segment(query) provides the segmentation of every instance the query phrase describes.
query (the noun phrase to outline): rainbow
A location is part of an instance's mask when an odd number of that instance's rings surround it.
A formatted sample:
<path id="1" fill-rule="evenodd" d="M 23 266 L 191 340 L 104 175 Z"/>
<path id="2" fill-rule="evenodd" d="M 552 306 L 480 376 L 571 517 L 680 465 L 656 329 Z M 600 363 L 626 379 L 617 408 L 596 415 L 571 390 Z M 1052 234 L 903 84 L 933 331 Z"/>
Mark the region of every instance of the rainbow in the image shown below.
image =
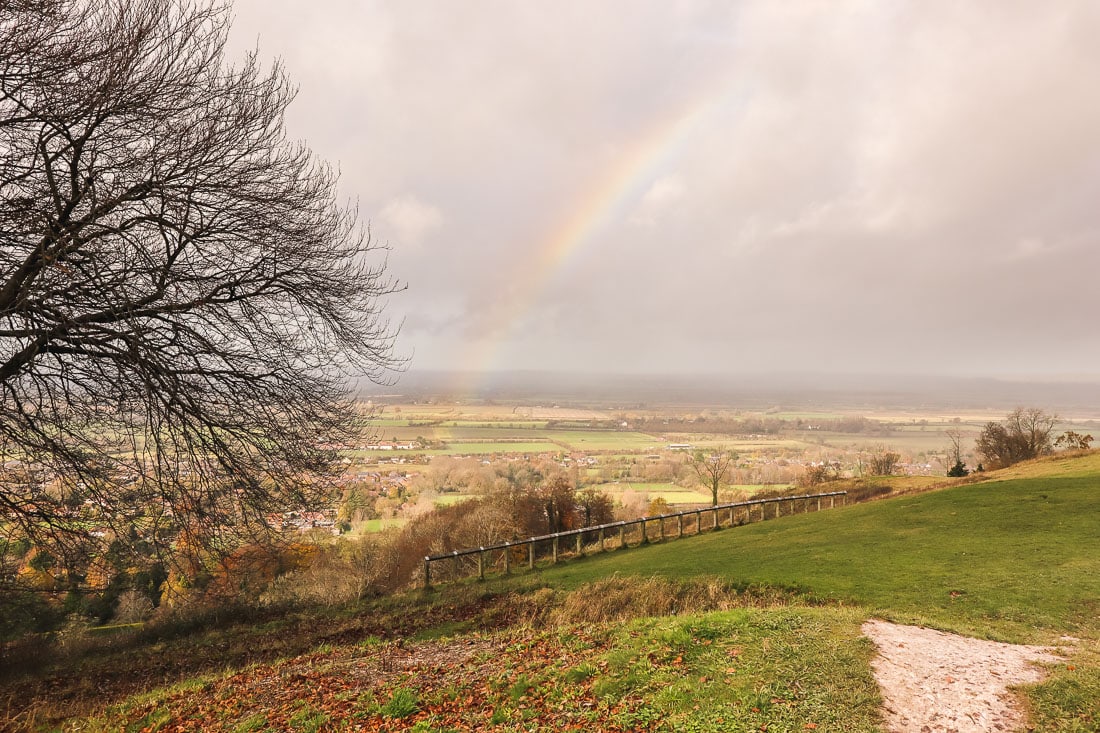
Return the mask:
<path id="1" fill-rule="evenodd" d="M 675 159 L 717 102 L 714 96 L 708 96 L 677 114 L 658 121 L 619 154 L 616 162 L 587 184 L 575 199 L 568 214 L 531 252 L 507 281 L 517 285 L 509 307 L 495 308 L 483 316 L 477 331 L 490 337 L 476 340 L 461 361 L 462 369 L 473 381 L 458 388 L 460 392 L 470 393 L 480 386 L 479 376 L 497 366 L 502 347 L 517 325 L 533 307 L 555 279 L 599 233 L 620 222 L 673 159 Z"/>

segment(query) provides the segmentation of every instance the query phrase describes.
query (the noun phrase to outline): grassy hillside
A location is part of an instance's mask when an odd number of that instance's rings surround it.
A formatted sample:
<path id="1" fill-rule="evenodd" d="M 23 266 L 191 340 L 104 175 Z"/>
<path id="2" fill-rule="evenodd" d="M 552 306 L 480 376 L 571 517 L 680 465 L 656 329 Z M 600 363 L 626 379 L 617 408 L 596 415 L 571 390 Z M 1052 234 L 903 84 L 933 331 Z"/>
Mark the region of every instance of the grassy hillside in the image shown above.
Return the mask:
<path id="1" fill-rule="evenodd" d="M 878 696 L 868 665 L 874 649 L 858 630 L 863 619 L 875 615 L 1005 640 L 1053 643 L 1066 633 L 1078 638 L 1047 682 L 1025 691 L 1034 726 L 1043 732 L 1100 730 L 1100 552 L 1100 455 L 1030 463 L 978 483 L 747 526 L 626 552 L 612 552 L 507 580 L 452 585 L 350 608 L 269 612 L 263 621 L 221 622 L 204 630 L 153 630 L 20 678 L 7 678 L 0 714 L 28 727 L 92 730 L 360 730 L 663 730 L 876 731 Z"/>
<path id="2" fill-rule="evenodd" d="M 1045 641 L 1054 632 L 1073 632 L 1092 627 L 1100 598 L 1100 481 L 1100 455 L 1085 458 L 1042 461 L 1002 473 L 993 480 L 815 514 L 799 515 L 618 554 L 612 553 L 543 571 L 543 582 L 570 589 L 613 573 L 647 576 L 657 574 L 672 578 L 717 577 L 736 582 L 805 589 L 822 599 L 859 604 L 887 617 L 1011 641 Z"/>

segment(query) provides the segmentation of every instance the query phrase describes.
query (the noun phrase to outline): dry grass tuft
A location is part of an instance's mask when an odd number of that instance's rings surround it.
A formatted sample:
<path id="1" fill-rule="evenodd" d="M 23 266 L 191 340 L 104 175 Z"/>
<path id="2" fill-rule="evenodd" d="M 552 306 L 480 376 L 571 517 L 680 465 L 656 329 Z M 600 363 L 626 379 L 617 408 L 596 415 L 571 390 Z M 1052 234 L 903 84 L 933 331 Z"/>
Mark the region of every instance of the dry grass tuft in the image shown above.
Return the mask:
<path id="1" fill-rule="evenodd" d="M 647 578 L 611 576 L 582 586 L 570 592 L 546 588 L 511 594 L 497 599 L 493 605 L 493 614 L 507 617 L 509 623 L 536 626 L 623 621 L 641 617 L 657 617 L 702 612 L 727 610 L 742 607 L 770 607 L 794 603 L 813 603 L 814 599 L 801 591 L 758 586 L 739 586 L 716 579 L 696 579 L 679 581 L 657 576 Z"/>

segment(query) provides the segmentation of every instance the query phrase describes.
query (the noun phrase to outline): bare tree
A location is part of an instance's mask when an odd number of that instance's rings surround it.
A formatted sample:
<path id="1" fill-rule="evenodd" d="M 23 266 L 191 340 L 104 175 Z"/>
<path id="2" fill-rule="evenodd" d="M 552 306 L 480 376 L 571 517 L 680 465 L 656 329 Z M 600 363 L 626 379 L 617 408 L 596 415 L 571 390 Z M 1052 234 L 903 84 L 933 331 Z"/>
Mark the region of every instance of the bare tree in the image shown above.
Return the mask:
<path id="1" fill-rule="evenodd" d="M 718 493 L 721 482 L 728 479 L 728 473 L 734 465 L 737 458 L 737 454 L 727 449 L 719 448 L 709 452 L 701 451 L 696 451 L 689 460 L 689 464 L 702 482 L 710 488 L 712 496 L 712 505 L 718 505 Z"/>
<path id="2" fill-rule="evenodd" d="M 323 497 L 334 469 L 332 445 L 357 427 L 347 385 L 350 374 L 381 380 L 393 366 L 393 332 L 381 311 L 383 297 L 396 289 L 352 206 L 339 203 L 334 170 L 285 136 L 282 117 L 295 92 L 278 65 L 265 71 L 252 53 L 232 67 L 225 60 L 228 7 L 184 0 L 12 0 L 0 4 L 0 507 L 6 527 L 71 550 L 91 538 L 90 529 L 110 526 L 115 537 L 136 526 L 146 541 L 190 547 L 222 544 L 225 532 L 261 528 L 263 513 Z"/>
<path id="3" fill-rule="evenodd" d="M 968 475 L 969 471 L 965 466 L 962 447 L 963 435 L 961 431 L 957 428 L 951 428 L 944 431 L 950 442 L 946 461 L 949 465 L 947 475 L 951 477 L 960 477 Z"/>
<path id="4" fill-rule="evenodd" d="M 994 468 L 1007 466 L 1021 461 L 1035 458 L 1050 453 L 1052 449 L 1051 434 L 1058 417 L 1037 408 L 1017 408 L 1007 416 L 1003 423 L 990 422 L 984 427 L 975 444 L 976 451 Z"/>

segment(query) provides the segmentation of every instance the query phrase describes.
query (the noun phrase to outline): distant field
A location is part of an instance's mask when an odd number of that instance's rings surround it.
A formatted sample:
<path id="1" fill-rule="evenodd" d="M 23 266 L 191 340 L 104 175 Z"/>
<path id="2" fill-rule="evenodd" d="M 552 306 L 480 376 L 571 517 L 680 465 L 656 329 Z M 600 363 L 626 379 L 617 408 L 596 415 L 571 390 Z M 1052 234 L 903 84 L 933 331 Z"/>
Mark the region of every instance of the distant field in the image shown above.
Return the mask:
<path id="1" fill-rule="evenodd" d="M 663 483 L 655 483 L 614 482 L 595 485 L 596 488 L 618 500 L 628 491 L 647 495 L 650 500 L 662 498 L 670 504 L 688 504 L 703 503 L 711 501 L 709 493 L 689 490 L 675 484 Z"/>
<path id="2" fill-rule="evenodd" d="M 786 420 L 836 420 L 849 416 L 840 412 L 789 411 L 774 413 L 763 413 L 762 417 Z"/>
<path id="3" fill-rule="evenodd" d="M 438 495 L 432 500 L 435 505 L 448 506 L 456 504 L 469 499 L 476 498 L 476 495 L 468 494 L 453 494 L 450 493 Z"/>
<path id="4" fill-rule="evenodd" d="M 556 453 L 562 450 L 561 446 L 548 442 L 467 442 L 463 443 L 450 443 L 446 449 L 420 451 L 426 454 L 433 455 L 481 455 L 511 453 Z"/>
<path id="5" fill-rule="evenodd" d="M 594 485 L 595 487 L 616 498 L 620 498 L 627 491 L 647 494 L 650 499 L 663 498 L 670 504 L 685 504 L 708 503 L 712 500 L 709 490 L 694 490 L 668 483 L 650 483 L 621 481 Z M 789 489 L 789 484 L 735 484 L 733 485 L 724 485 L 721 490 L 721 494 L 736 492 L 751 495 L 761 491 Z"/>
<path id="6" fill-rule="evenodd" d="M 677 434 L 668 436 L 667 443 L 687 443 L 698 449 L 727 448 L 738 452 L 771 451 L 782 449 L 798 449 L 806 446 L 806 442 L 795 437 L 782 437 L 747 439 L 732 439 L 727 436 L 722 436 L 707 434 Z M 690 454 L 691 450 L 682 452 Z"/>
<path id="7" fill-rule="evenodd" d="M 874 450 L 881 446 L 911 454 L 934 452 L 941 452 L 947 448 L 949 441 L 945 434 L 930 429 L 926 432 L 897 432 L 886 435 L 878 435 L 858 433 L 834 433 L 822 431 L 802 431 L 796 434 L 802 439 L 803 446 L 824 445 L 842 448 L 860 448 L 866 450 Z M 969 439 L 964 438 L 964 443 Z"/>
<path id="8" fill-rule="evenodd" d="M 734 484 L 727 486 L 723 486 L 723 491 L 727 490 L 747 493 L 751 495 L 761 491 L 782 490 L 790 488 L 792 484 Z"/>
<path id="9" fill-rule="evenodd" d="M 668 444 L 685 443 L 702 450 L 725 447 L 746 456 L 810 450 L 823 446 L 845 450 L 876 451 L 882 446 L 910 456 L 942 454 L 949 444 L 945 431 L 956 427 L 964 433 L 964 446 L 969 448 L 984 423 L 979 414 L 960 415 L 962 422 L 954 423 L 954 416 L 903 412 L 864 415 L 870 419 L 892 423 L 889 434 L 839 433 L 817 430 L 792 431 L 782 436 L 739 439 L 703 432 L 672 432 L 663 434 L 583 428 L 591 420 L 607 426 L 609 415 L 590 411 L 572 411 L 553 407 L 521 408 L 505 406 L 440 406 L 407 406 L 396 414 L 389 410 L 372 424 L 372 440 L 426 440 L 447 443 L 445 448 L 416 451 L 435 455 L 542 454 L 562 451 L 600 453 L 609 459 L 649 454 L 668 455 Z M 766 415 L 787 420 L 826 421 L 857 413 L 806 410 L 773 413 Z M 1062 421 L 1055 427 L 1054 436 L 1070 428 L 1089 433 L 1088 428 Z M 350 452 L 350 457 L 367 458 L 369 454 Z M 548 427 L 552 419 L 557 427 Z"/>
<path id="10" fill-rule="evenodd" d="M 411 426 L 392 424 L 379 425 L 374 434 L 375 440 L 412 440 L 418 438 L 435 441 L 445 441 L 453 445 L 446 451 L 428 451 L 434 453 L 452 453 L 455 446 L 484 441 L 504 445 L 508 441 L 519 441 L 530 444 L 537 443 L 557 443 L 562 448 L 575 451 L 604 451 L 611 450 L 634 451 L 654 451 L 665 447 L 667 443 L 656 437 L 642 433 L 605 430 L 583 430 L 579 429 L 559 430 L 532 423 L 511 423 L 491 424 L 482 422 L 478 423 L 454 424 L 450 422 L 441 425 L 429 426 Z M 520 452 L 529 452 L 529 448 L 516 450 Z"/>
<path id="11" fill-rule="evenodd" d="M 547 438 L 561 442 L 578 451 L 589 450 L 638 450 L 643 451 L 661 449 L 667 445 L 658 438 L 645 433 L 590 430 L 571 430 L 565 431 L 547 430 L 544 434 Z"/>
<path id="12" fill-rule="evenodd" d="M 502 430 L 519 429 L 523 430 L 530 429 L 541 429 L 547 427 L 548 421 L 544 420 L 503 420 L 495 421 L 473 420 L 460 420 L 456 421 L 450 421 L 443 424 L 455 427 L 481 427 Z"/>
<path id="13" fill-rule="evenodd" d="M 407 520 L 402 518 L 390 518 L 388 519 L 374 519 L 353 523 L 352 528 L 352 534 L 361 534 L 376 533 L 386 529 L 403 527 Z"/>

